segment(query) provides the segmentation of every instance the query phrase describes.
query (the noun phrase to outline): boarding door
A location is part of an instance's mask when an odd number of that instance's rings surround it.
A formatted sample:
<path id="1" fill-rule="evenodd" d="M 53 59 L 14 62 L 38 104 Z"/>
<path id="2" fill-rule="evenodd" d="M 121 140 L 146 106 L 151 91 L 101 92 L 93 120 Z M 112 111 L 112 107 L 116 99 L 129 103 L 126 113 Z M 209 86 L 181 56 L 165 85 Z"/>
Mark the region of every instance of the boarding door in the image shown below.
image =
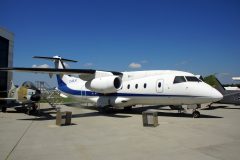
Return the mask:
<path id="1" fill-rule="evenodd" d="M 164 82 L 163 80 L 157 80 L 156 85 L 156 92 L 158 93 L 162 93 L 163 92 Z"/>

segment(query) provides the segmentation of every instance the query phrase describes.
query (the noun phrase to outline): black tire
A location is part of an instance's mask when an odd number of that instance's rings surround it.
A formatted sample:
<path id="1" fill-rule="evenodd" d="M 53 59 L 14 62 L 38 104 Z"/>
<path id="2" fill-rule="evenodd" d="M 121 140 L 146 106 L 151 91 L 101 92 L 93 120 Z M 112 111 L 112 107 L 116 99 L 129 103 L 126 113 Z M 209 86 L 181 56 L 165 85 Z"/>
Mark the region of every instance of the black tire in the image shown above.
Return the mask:
<path id="1" fill-rule="evenodd" d="M 124 107 L 124 111 L 128 112 L 132 111 L 132 106 L 127 106 L 129 107 Z"/>
<path id="2" fill-rule="evenodd" d="M 109 114 L 113 113 L 113 108 L 105 107 L 99 107 L 98 109 L 99 113 L 105 114 Z"/>
<path id="3" fill-rule="evenodd" d="M 33 103 L 32 108 L 33 113 L 35 113 L 37 110 L 37 106 L 38 105 L 34 104 Z"/>
<path id="4" fill-rule="evenodd" d="M 195 118 L 199 118 L 200 116 L 200 112 L 199 111 L 195 111 L 192 113 L 194 119 Z"/>

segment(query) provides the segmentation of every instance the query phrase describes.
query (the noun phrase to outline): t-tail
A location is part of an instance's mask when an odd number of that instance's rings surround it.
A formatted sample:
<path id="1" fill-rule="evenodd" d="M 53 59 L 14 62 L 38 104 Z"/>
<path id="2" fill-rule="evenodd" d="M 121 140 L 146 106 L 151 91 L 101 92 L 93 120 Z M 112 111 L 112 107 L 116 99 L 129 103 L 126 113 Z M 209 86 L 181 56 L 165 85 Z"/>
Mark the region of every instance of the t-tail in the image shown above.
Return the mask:
<path id="1" fill-rule="evenodd" d="M 62 58 L 59 56 L 47 57 L 39 56 L 35 56 L 32 58 L 42 59 L 49 60 L 54 62 L 56 70 L 57 69 L 66 69 L 66 63 L 64 62 L 74 62 L 74 63 L 78 61 L 74 60 L 73 60 Z M 56 75 L 58 84 L 59 87 L 63 86 L 67 84 L 71 78 L 71 77 L 67 75 L 58 74 Z"/>

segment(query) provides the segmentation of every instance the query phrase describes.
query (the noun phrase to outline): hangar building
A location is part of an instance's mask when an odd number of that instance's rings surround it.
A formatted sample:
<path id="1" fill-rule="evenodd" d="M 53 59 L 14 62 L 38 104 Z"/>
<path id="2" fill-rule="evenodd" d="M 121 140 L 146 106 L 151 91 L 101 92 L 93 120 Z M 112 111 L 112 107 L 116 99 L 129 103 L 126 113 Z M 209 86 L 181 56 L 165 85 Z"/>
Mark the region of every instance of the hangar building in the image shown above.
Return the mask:
<path id="1" fill-rule="evenodd" d="M 5 29 L 0 27 L 0 67 L 12 67 L 13 65 L 13 54 L 14 38 L 14 34 L 10 32 Z M 4 97 L 3 98 L 7 97 L 7 90 L 8 90 L 10 86 L 10 82 L 12 79 L 12 73 L 2 72 L 0 74 L 0 97 Z"/>

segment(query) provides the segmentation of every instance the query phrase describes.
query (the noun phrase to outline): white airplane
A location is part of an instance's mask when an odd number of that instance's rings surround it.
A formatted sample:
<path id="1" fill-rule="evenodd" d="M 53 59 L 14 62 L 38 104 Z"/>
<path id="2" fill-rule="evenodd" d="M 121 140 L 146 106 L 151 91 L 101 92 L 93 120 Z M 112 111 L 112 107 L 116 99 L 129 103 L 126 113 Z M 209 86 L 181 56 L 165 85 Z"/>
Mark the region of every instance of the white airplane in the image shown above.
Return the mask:
<path id="1" fill-rule="evenodd" d="M 58 89 L 66 95 L 82 102 L 94 103 L 99 108 L 130 108 L 135 105 L 158 105 L 173 106 L 192 105 L 197 105 L 193 109 L 193 117 L 200 117 L 200 112 L 196 110 L 202 103 L 212 103 L 221 100 L 223 97 L 221 93 L 212 87 L 202 81 L 192 74 L 187 72 L 168 70 L 135 71 L 133 72 L 120 72 L 106 71 L 83 69 L 66 69 L 63 62 L 78 62 L 76 61 L 62 58 L 58 56 L 50 57 L 42 57 L 36 56 L 32 58 L 37 58 L 50 60 L 55 63 L 55 68 L 1 68 L 0 71 L 13 71 L 41 73 L 48 73 L 51 78 L 53 74 L 57 74 Z M 78 75 L 79 77 L 70 76 L 70 74 Z"/>
<path id="2" fill-rule="evenodd" d="M 239 81 L 240 79 L 240 77 L 232 77 L 233 80 Z"/>

